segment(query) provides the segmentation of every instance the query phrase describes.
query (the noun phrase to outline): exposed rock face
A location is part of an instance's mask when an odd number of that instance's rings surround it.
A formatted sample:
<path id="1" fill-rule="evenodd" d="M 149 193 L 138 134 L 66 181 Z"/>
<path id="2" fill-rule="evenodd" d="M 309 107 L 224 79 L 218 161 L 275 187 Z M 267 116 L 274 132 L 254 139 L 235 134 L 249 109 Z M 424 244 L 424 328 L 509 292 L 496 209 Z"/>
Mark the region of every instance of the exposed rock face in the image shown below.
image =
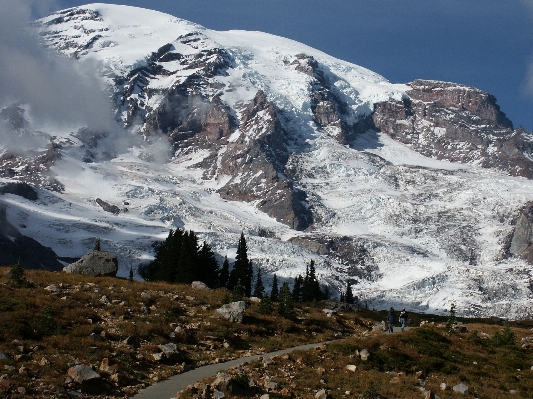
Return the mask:
<path id="1" fill-rule="evenodd" d="M 225 318 L 231 322 L 242 323 L 245 311 L 246 306 L 244 301 L 231 302 L 233 303 L 223 305 L 222 307 L 216 310 L 217 313 L 224 318 Z"/>
<path id="2" fill-rule="evenodd" d="M 34 201 L 38 199 L 38 193 L 33 187 L 26 183 L 22 182 L 14 182 L 12 183 L 8 183 L 0 188 L 0 194 L 12 194 L 17 195 L 29 200 Z"/>
<path id="3" fill-rule="evenodd" d="M 521 257 L 531 263 L 533 263 L 533 202 L 526 204 L 519 214 L 509 250 L 512 255 Z"/>
<path id="4" fill-rule="evenodd" d="M 274 105 L 267 100 L 263 92 L 259 91 L 254 98 L 243 110 L 238 140 L 229 143 L 221 159 L 221 166 L 218 173 L 233 176 L 225 186 L 218 191 L 223 198 L 250 202 L 259 201 L 258 208 L 279 221 L 297 230 L 303 230 L 312 224 L 312 214 L 305 205 L 306 194 L 295 188 L 293 180 L 285 174 L 285 168 L 288 158 L 285 135 Z"/>
<path id="5" fill-rule="evenodd" d="M 319 127 L 341 143 L 348 144 L 352 142 L 358 134 L 374 128 L 373 120 L 369 115 L 355 115 L 353 111 L 349 106 L 349 101 L 354 101 L 346 96 L 332 83 L 336 79 L 330 79 L 328 75 L 332 75 L 325 67 L 320 65 L 313 57 L 305 54 L 297 54 L 291 65 L 295 65 L 295 69 L 310 76 L 312 79 L 309 84 L 311 93 L 310 98 L 311 110 L 313 114 L 313 120 Z"/>
<path id="6" fill-rule="evenodd" d="M 96 202 L 99 205 L 107 212 L 117 215 L 120 213 L 120 208 L 119 208 L 115 205 L 110 204 L 105 201 L 104 201 L 97 197 Z"/>
<path id="7" fill-rule="evenodd" d="M 118 261 L 115 255 L 110 253 L 96 250 L 94 250 L 83 257 L 78 261 L 67 266 L 62 270 L 68 273 L 73 273 L 94 276 L 116 276 L 118 269 Z"/>
<path id="8" fill-rule="evenodd" d="M 0 265 L 15 265 L 20 258 L 21 265 L 27 269 L 40 269 L 54 271 L 58 271 L 62 269 L 63 265 L 59 262 L 56 254 L 51 248 L 43 246 L 35 240 L 20 233 L 18 229 L 9 222 L 6 217 L 6 211 L 7 207 L 0 202 Z"/>
<path id="9" fill-rule="evenodd" d="M 500 109 L 493 96 L 478 89 L 468 86 L 436 81 L 414 80 L 403 101 L 392 101 L 375 104 L 373 119 L 376 127 L 393 138 L 409 146 L 421 154 L 434 158 L 464 163 L 475 163 L 487 168 L 495 168 L 506 171 L 511 175 L 533 178 L 533 164 L 531 156 L 533 150 L 532 133 L 522 128 L 514 129 L 511 122 Z"/>

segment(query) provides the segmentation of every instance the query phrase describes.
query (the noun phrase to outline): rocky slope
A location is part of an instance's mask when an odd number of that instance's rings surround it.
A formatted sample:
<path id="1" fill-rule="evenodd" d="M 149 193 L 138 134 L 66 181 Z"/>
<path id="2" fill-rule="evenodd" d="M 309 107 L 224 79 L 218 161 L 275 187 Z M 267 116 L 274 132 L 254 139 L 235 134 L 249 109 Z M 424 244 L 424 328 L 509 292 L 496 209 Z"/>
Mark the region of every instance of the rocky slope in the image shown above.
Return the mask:
<path id="1" fill-rule="evenodd" d="M 317 262 L 319 277 L 335 291 L 350 282 L 361 301 L 376 306 L 404 304 L 422 311 L 443 312 L 453 300 L 464 315 L 494 314 L 530 317 L 533 268 L 530 263 L 531 236 L 526 218 L 520 217 L 533 192 L 530 132 L 514 128 L 491 95 L 466 85 L 420 80 L 404 85 L 391 83 L 375 73 L 293 41 L 257 32 L 216 32 L 162 13 L 122 6 L 95 4 L 57 12 L 34 24 L 44 45 L 82 65 L 95 66 L 110 96 L 118 127 L 105 130 L 87 126 L 68 129 L 34 125 L 30 108 L 22 104 L 5 104 L 1 111 L 14 136 L 32 145 L 22 154 L 5 146 L 0 155 L 1 182 L 24 181 L 38 188 L 39 200 L 34 203 L 10 193 L 3 197 L 8 221 L 62 256 L 81 257 L 100 236 L 105 249 L 118 255 L 121 275 L 153 256 L 153 241 L 165 237 L 170 227 L 193 229 L 210 242 L 221 258 L 233 256 L 241 230 L 247 235 L 253 263 L 271 275 L 289 279 L 304 272 L 310 258 Z"/>

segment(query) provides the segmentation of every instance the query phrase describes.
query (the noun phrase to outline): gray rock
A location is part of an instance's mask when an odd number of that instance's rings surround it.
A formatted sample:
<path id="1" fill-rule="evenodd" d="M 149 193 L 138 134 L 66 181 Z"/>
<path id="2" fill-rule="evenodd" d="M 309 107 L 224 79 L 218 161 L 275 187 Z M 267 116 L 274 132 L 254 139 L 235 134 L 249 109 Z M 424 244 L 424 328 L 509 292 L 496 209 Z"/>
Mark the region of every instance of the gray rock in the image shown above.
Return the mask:
<path id="1" fill-rule="evenodd" d="M 453 391 L 458 392 L 464 395 L 467 395 L 469 391 L 468 388 L 468 386 L 462 383 L 461 383 L 457 385 L 456 384 L 453 388 L 452 387 Z"/>
<path id="2" fill-rule="evenodd" d="M 231 383 L 232 378 L 230 375 L 223 373 L 218 373 L 216 376 L 215 380 L 213 381 L 212 385 L 216 390 L 220 390 L 224 391 L 228 390 Z"/>
<path id="3" fill-rule="evenodd" d="M 326 391 L 326 390 L 322 389 L 324 390 L 319 390 L 315 395 L 315 399 L 330 399 L 331 397 Z"/>
<path id="4" fill-rule="evenodd" d="M 151 295 L 145 292 L 142 292 L 140 295 L 142 298 L 148 300 L 148 301 L 151 300 L 152 296 L 151 298 Z"/>
<path id="5" fill-rule="evenodd" d="M 164 358 L 170 363 L 174 364 L 176 363 L 184 360 L 184 356 L 183 352 L 179 351 L 176 344 L 174 343 L 166 343 L 168 344 L 159 345 L 159 347 L 164 355 Z"/>
<path id="6" fill-rule="evenodd" d="M 191 283 L 191 287 L 194 289 L 207 290 L 212 290 L 206 284 L 200 281 L 194 281 Z"/>
<path id="7" fill-rule="evenodd" d="M 100 375 L 93 370 L 93 369 L 86 365 L 82 364 L 70 368 L 67 373 L 70 378 L 74 381 L 81 384 L 89 382 L 98 381 L 100 380 Z"/>
<path id="8" fill-rule="evenodd" d="M 223 392 L 216 390 L 215 390 L 212 395 L 212 398 L 215 399 L 223 399 L 225 398 L 225 394 Z"/>
<path id="9" fill-rule="evenodd" d="M 360 351 L 359 355 L 362 361 L 367 361 L 370 355 L 369 351 L 366 349 L 364 349 Z"/>
<path id="10" fill-rule="evenodd" d="M 85 255 L 78 261 L 68 265 L 62 270 L 68 273 L 79 274 L 93 276 L 110 276 L 115 277 L 118 270 L 118 261 L 115 255 L 107 252 L 99 251 L 95 250 Z"/>
<path id="11" fill-rule="evenodd" d="M 9 360 L 9 358 L 4 352 L 0 351 L 0 360 Z"/>
<path id="12" fill-rule="evenodd" d="M 215 311 L 224 318 L 232 322 L 242 323 L 245 311 L 246 306 L 244 301 L 239 301 L 237 302 L 233 302 L 229 304 L 224 305 L 220 308 Z"/>
<path id="13" fill-rule="evenodd" d="M 265 389 L 274 390 L 278 389 L 278 383 L 277 383 L 273 381 L 266 381 L 264 384 Z"/>

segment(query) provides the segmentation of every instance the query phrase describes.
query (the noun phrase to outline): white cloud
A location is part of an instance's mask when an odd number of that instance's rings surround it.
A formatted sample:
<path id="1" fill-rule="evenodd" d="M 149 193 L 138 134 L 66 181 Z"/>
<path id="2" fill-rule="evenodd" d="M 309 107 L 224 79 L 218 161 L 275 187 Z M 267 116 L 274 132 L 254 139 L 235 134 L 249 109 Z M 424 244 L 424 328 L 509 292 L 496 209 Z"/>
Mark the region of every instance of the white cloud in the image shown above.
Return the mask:
<path id="1" fill-rule="evenodd" d="M 101 81 L 95 76 L 96 66 L 65 59 L 46 49 L 40 44 L 37 36 L 32 32 L 29 23 L 33 16 L 37 15 L 54 7 L 54 2 L 45 0 L 1 0 L 0 5 L 0 108 L 15 103 L 27 104 L 28 115 L 41 126 L 56 126 L 60 128 L 87 126 L 101 130 L 107 130 L 115 128 L 111 106 L 106 93 L 102 90 Z"/>

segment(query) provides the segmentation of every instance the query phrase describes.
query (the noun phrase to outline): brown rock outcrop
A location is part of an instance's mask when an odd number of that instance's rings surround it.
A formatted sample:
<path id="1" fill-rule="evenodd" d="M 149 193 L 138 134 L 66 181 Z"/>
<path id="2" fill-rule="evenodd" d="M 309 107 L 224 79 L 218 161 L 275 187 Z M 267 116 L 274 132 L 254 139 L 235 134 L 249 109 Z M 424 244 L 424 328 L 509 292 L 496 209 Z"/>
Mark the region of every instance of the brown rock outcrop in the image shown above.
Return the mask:
<path id="1" fill-rule="evenodd" d="M 533 178 L 533 144 L 529 139 L 531 133 L 522 128 L 514 129 L 512 123 L 500 109 L 494 96 L 469 86 L 437 81 L 416 80 L 408 85 L 412 88 L 406 91 L 406 97 L 401 101 L 390 101 L 375 104 L 374 112 L 372 116 L 375 126 L 384 133 L 424 155 L 435 158 L 464 163 L 474 163 L 487 168 L 496 168 L 507 172 L 511 175 Z"/>

